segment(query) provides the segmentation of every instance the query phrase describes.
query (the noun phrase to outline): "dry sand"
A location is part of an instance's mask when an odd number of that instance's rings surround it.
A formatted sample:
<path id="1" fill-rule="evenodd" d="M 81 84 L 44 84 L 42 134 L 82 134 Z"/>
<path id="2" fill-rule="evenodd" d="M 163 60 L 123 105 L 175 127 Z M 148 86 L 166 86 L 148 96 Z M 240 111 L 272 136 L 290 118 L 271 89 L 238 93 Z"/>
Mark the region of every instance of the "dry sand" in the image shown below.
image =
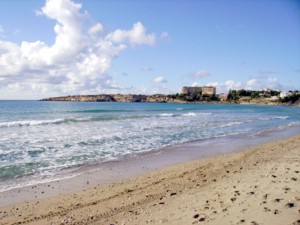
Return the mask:
<path id="1" fill-rule="evenodd" d="M 238 224 L 293 225 L 300 224 L 300 135 L 287 139 L 258 146 L 242 152 L 207 158 L 177 165 L 151 172 L 146 174 L 126 181 L 105 185 L 100 185 L 93 188 L 74 193 L 12 205 L 0 208 L 0 224 L 98 224 L 111 225 L 128 224 L 132 225 L 153 224 L 174 224 L 178 225 L 193 224 Z"/>

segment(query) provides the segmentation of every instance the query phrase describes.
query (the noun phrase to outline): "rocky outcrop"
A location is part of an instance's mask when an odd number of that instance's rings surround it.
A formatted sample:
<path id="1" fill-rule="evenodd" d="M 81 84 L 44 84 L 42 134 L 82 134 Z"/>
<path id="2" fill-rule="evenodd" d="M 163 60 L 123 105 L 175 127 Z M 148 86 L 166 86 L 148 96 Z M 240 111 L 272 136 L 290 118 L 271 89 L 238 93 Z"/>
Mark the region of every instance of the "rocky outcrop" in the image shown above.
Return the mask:
<path id="1" fill-rule="evenodd" d="M 136 95 L 130 94 L 126 95 L 120 94 L 114 94 L 110 95 L 102 94 L 100 95 L 80 95 L 70 96 L 58 97 L 54 97 L 43 99 L 41 100 L 44 101 L 66 101 L 87 102 L 154 102 L 162 102 L 160 103 L 167 102 L 183 102 L 174 99 L 166 95 L 159 94 L 153 95 Z"/>
<path id="2" fill-rule="evenodd" d="M 149 95 L 120 94 L 110 94 L 112 95 L 104 94 L 98 95 L 81 95 L 58 97 L 53 97 L 40 100 L 43 101 L 64 101 L 87 102 L 138 102 L 161 103 L 189 103 L 212 104 L 240 104 L 263 105 L 277 105 L 296 106 L 300 106 L 300 100 L 294 103 L 289 102 L 285 103 L 282 103 L 278 101 L 268 98 L 261 97 L 259 98 L 243 97 L 235 101 L 231 100 L 224 100 L 222 101 L 218 98 L 213 99 L 201 97 L 200 99 L 196 100 L 185 98 L 187 99 L 181 99 L 180 96 L 174 95 L 165 95 L 161 94 Z"/>

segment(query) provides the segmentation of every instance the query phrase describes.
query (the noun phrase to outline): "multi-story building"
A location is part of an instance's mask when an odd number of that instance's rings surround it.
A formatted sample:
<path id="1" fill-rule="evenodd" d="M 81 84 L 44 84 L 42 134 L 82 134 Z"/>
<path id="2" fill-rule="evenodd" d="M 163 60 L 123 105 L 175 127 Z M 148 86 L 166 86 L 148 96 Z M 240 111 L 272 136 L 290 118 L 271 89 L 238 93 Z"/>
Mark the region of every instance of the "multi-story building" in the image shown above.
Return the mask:
<path id="1" fill-rule="evenodd" d="M 216 88 L 212 86 L 203 86 L 202 89 L 202 95 L 216 95 Z"/>
<path id="2" fill-rule="evenodd" d="M 198 87 L 200 86 L 190 87 L 186 86 L 182 88 L 182 94 L 194 94 L 211 95 L 215 95 L 216 93 L 216 88 L 212 86 L 208 86 Z"/>
<path id="3" fill-rule="evenodd" d="M 200 94 L 202 91 L 202 87 L 196 87 L 198 86 L 192 87 L 188 87 L 186 86 L 182 88 L 182 94 Z"/>

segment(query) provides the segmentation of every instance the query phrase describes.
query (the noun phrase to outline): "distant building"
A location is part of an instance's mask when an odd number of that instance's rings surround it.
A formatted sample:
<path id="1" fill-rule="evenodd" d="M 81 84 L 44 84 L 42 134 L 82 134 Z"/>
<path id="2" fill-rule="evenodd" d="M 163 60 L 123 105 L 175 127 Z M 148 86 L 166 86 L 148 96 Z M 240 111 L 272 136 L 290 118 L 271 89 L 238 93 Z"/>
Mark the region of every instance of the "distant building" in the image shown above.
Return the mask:
<path id="1" fill-rule="evenodd" d="M 219 94 L 219 97 L 221 101 L 226 101 L 228 97 L 228 94 L 226 93 L 223 93 Z"/>
<path id="2" fill-rule="evenodd" d="M 215 95 L 216 93 L 216 88 L 211 86 L 204 86 L 200 87 L 198 86 L 194 87 L 190 87 L 186 86 L 182 88 L 182 94 L 194 94 L 211 95 Z"/>
<path id="3" fill-rule="evenodd" d="M 202 91 L 202 87 L 188 87 L 186 86 L 182 88 L 182 94 L 200 94 Z"/>
<path id="4" fill-rule="evenodd" d="M 216 88 L 212 86 L 206 86 L 202 87 L 202 95 L 216 95 Z"/>
<path id="5" fill-rule="evenodd" d="M 292 95 L 294 93 L 289 91 L 290 92 L 287 92 L 284 91 L 280 93 L 280 98 L 284 98 Z"/>
<path id="6" fill-rule="evenodd" d="M 276 100 L 280 99 L 279 98 L 279 96 L 271 96 L 270 99 L 275 101 Z"/>

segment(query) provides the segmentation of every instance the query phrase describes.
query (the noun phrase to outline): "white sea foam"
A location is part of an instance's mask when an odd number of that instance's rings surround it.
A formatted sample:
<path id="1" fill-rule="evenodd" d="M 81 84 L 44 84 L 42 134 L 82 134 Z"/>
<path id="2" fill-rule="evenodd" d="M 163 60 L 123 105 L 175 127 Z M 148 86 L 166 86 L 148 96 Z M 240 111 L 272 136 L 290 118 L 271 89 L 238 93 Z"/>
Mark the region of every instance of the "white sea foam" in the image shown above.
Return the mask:
<path id="1" fill-rule="evenodd" d="M 202 112 L 200 113 L 190 112 L 188 113 L 182 114 L 182 116 L 191 117 L 199 116 L 203 116 L 212 115 L 212 113 L 208 113 Z"/>
<path id="2" fill-rule="evenodd" d="M 284 120 L 289 118 L 289 116 L 277 116 L 273 118 L 277 119 L 281 119 Z"/>
<path id="3" fill-rule="evenodd" d="M 233 121 L 235 122 L 229 122 L 225 124 L 223 124 L 219 126 L 220 128 L 223 127 L 227 127 L 239 125 L 244 123 L 246 122 Z"/>
<path id="4" fill-rule="evenodd" d="M 191 112 L 183 114 L 183 116 L 190 117 L 198 116 L 197 115 L 197 114 L 193 112 Z"/>
<path id="5" fill-rule="evenodd" d="M 53 120 L 31 120 L 17 121 L 1 122 L 0 124 L 0 128 L 3 127 L 11 127 L 28 126 L 34 126 L 50 124 L 56 124 L 61 123 L 65 121 L 64 119 L 55 119 Z"/>
<path id="6" fill-rule="evenodd" d="M 158 114 L 162 117 L 171 117 L 175 115 L 171 113 L 161 113 L 163 114 Z"/>
<path id="7" fill-rule="evenodd" d="M 69 104 L 59 104 L 59 110 L 55 113 L 55 107 L 48 112 L 49 106 L 45 109 L 40 109 L 44 104 L 37 103 L 36 111 L 33 115 L 13 110 L 19 114 L 11 116 L 11 112 L 7 109 L 5 114 L 1 109 L 0 126 L 1 130 L 0 141 L 0 178 L 7 179 L 7 174 L 12 174 L 11 178 L 15 175 L 26 176 L 31 173 L 35 173 L 37 178 L 43 174 L 50 177 L 47 171 L 55 172 L 74 166 L 117 159 L 143 152 L 161 149 L 168 146 L 190 141 L 207 139 L 235 134 L 251 134 L 270 129 L 276 129 L 281 126 L 300 123 L 298 109 L 283 108 L 278 111 L 271 107 L 263 107 L 258 110 L 256 106 L 251 110 L 242 110 L 252 106 L 202 105 L 181 104 L 167 105 L 148 104 L 88 103 L 72 103 L 72 111 Z M 65 118 L 63 119 L 50 119 L 52 118 Z M 133 109 L 128 112 L 128 108 Z"/>

